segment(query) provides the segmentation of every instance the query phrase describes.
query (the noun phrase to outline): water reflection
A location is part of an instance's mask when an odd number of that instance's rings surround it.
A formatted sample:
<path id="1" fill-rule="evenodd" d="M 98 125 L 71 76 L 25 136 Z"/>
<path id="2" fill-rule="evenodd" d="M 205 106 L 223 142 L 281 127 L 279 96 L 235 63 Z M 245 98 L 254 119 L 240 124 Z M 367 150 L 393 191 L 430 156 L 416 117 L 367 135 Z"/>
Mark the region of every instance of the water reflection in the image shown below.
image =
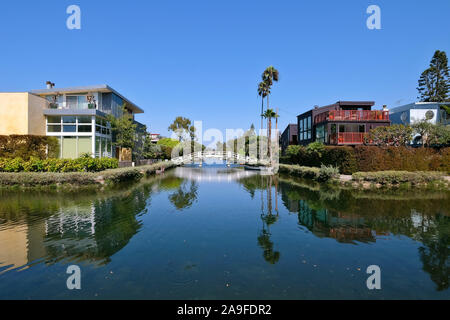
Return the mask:
<path id="1" fill-rule="evenodd" d="M 268 226 L 276 222 L 276 216 L 270 214 L 272 203 L 272 190 L 279 194 L 285 208 L 291 213 L 298 214 L 298 223 L 301 228 L 305 228 L 319 238 L 331 238 L 342 244 L 375 243 L 379 237 L 391 235 L 408 237 L 421 242 L 418 254 L 423 265 L 423 270 L 428 273 L 439 291 L 449 289 L 450 265 L 449 253 L 450 239 L 450 203 L 448 194 L 444 192 L 431 192 L 419 196 L 415 193 L 398 191 L 385 194 L 369 194 L 362 192 L 325 188 L 302 181 L 281 176 L 272 178 L 259 176 L 246 178 L 239 181 L 254 199 L 256 190 L 267 191 L 267 196 L 268 214 L 263 214 L 264 225 L 259 242 L 262 247 L 267 248 L 268 256 L 273 247 L 268 230 Z"/>
<path id="2" fill-rule="evenodd" d="M 153 297 L 154 292 L 165 291 L 164 297 L 172 297 L 168 269 L 177 271 L 177 283 L 189 283 L 185 292 L 198 289 L 196 298 L 214 283 L 218 293 L 225 285 L 219 281 L 224 273 L 234 281 L 230 291 L 249 287 L 254 294 L 247 297 L 257 297 L 264 279 L 270 279 L 273 288 L 280 284 L 281 289 L 272 293 L 278 294 L 290 286 L 300 290 L 309 284 L 301 281 L 301 276 L 314 277 L 296 257 L 299 251 L 311 260 L 320 261 L 323 268 L 333 265 L 336 277 L 344 279 L 348 274 L 339 271 L 339 261 L 320 255 L 320 251 L 335 249 L 344 254 L 338 258 L 349 263 L 365 255 L 363 248 L 377 252 L 381 256 L 392 248 L 376 246 L 384 241 L 414 267 L 422 268 L 439 291 L 449 290 L 450 199 L 448 193 L 434 192 L 419 194 L 401 191 L 377 194 L 328 188 L 281 176 L 262 176 L 236 168 L 181 168 L 135 185 L 125 185 L 113 190 L 80 191 L 76 193 L 0 191 L 0 274 L 11 281 L 15 281 L 8 271 L 30 269 L 23 275 L 42 272 L 35 265 L 52 265 L 56 269 L 59 262 L 81 262 L 96 267 L 104 266 L 121 268 L 121 279 L 117 283 L 126 287 L 135 274 L 143 282 L 136 285 L 149 286 L 148 294 Z M 99 270 L 97 277 L 90 273 L 97 286 L 107 285 Z M 329 280 L 325 271 L 322 284 L 318 279 L 317 286 L 328 290 Z M 410 249 L 415 259 L 400 252 L 402 247 Z M 353 283 L 348 292 L 355 292 L 360 284 Z M 193 270 L 200 270 L 192 278 Z M 229 174 L 233 183 L 227 183 Z M 301 275 L 293 275 L 293 269 Z M 174 210 L 184 214 L 175 215 Z"/>
<path id="3" fill-rule="evenodd" d="M 138 216 L 146 213 L 146 205 L 151 192 L 148 185 L 143 187 L 104 198 L 98 195 L 86 194 L 70 197 L 54 194 L 41 193 L 32 196 L 19 192 L 13 193 L 1 192 L 2 201 L 0 205 L 0 241 L 2 245 L 0 249 L 0 271 L 4 271 L 14 268 L 32 266 L 34 262 L 43 262 L 47 264 L 53 264 L 63 260 L 70 262 L 84 262 L 96 265 L 104 265 L 110 261 L 110 257 L 127 245 L 130 239 L 142 228 Z"/>

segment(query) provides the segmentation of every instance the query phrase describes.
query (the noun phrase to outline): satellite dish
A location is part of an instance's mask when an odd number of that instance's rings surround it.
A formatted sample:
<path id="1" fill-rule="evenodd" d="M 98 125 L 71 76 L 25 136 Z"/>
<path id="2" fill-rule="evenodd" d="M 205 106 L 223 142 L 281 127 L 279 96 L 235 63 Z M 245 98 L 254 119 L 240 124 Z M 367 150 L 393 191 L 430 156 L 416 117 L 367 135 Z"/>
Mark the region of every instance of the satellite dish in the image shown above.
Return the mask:
<path id="1" fill-rule="evenodd" d="M 430 120 L 434 118 L 435 113 L 431 110 L 430 110 L 428 111 L 427 111 L 425 115 L 426 119 L 426 120 Z"/>
<path id="2" fill-rule="evenodd" d="M 404 111 L 401 115 L 401 121 L 405 124 L 406 124 L 407 118 L 407 113 L 405 112 Z"/>

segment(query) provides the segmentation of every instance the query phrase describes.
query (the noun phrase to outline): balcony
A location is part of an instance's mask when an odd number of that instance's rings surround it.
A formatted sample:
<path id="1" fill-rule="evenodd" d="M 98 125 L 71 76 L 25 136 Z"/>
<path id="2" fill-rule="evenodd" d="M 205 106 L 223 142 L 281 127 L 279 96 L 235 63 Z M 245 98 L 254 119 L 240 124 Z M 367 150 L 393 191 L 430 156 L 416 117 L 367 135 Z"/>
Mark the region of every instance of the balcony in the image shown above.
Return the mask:
<path id="1" fill-rule="evenodd" d="M 317 115 L 314 119 L 315 124 L 327 121 L 352 121 L 359 122 L 372 121 L 389 122 L 389 111 L 384 111 L 378 110 L 374 111 L 366 110 L 334 110 L 329 112 L 325 112 Z"/>
<path id="2" fill-rule="evenodd" d="M 339 133 L 330 135 L 330 144 L 335 145 L 355 145 L 362 144 L 364 143 L 364 139 L 367 134 L 366 133 L 352 132 L 347 132 L 343 133 Z"/>

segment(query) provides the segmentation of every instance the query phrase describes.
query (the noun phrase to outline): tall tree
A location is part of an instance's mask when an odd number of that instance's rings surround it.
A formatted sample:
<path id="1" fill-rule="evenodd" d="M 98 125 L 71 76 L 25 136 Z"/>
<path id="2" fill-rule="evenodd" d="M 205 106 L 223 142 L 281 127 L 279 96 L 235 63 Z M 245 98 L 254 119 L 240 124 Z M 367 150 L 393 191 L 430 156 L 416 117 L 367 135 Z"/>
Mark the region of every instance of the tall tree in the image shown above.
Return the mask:
<path id="1" fill-rule="evenodd" d="M 264 81 L 263 81 L 259 83 L 258 88 L 258 94 L 261 98 L 262 102 L 261 113 L 261 131 L 263 128 L 263 118 L 262 114 L 264 113 L 264 100 L 270 93 L 270 88 L 268 84 Z"/>
<path id="2" fill-rule="evenodd" d="M 180 142 L 183 140 L 185 135 L 189 135 L 192 139 L 195 134 L 195 128 L 193 127 L 190 119 L 182 117 L 177 117 L 174 121 L 169 127 L 168 130 L 173 132 L 177 135 Z"/>
<path id="3" fill-rule="evenodd" d="M 263 113 L 263 117 L 267 119 L 268 121 L 268 154 L 270 161 L 271 165 L 272 163 L 272 154 L 271 143 L 271 139 L 272 131 L 271 133 L 272 122 L 272 118 L 277 118 L 278 116 L 272 109 L 268 109 Z"/>
<path id="4" fill-rule="evenodd" d="M 270 66 L 263 72 L 262 77 L 263 82 L 267 84 L 268 89 L 267 98 L 267 109 L 269 109 L 270 108 L 269 99 L 271 93 L 270 91 L 272 86 L 274 82 L 278 82 L 279 78 L 279 71 L 275 68 L 272 66 Z"/>
<path id="5" fill-rule="evenodd" d="M 450 80 L 448 63 L 448 59 L 445 52 L 437 50 L 432 59 L 429 68 L 422 73 L 418 83 L 419 83 L 418 90 L 420 95 L 419 98 L 422 102 L 443 102 L 450 101 L 449 93 L 450 87 Z"/>
<path id="6" fill-rule="evenodd" d="M 107 119 L 111 124 L 111 128 L 113 133 L 115 137 L 115 145 L 122 148 L 127 148 L 134 149 L 136 142 L 136 134 L 137 126 L 133 119 L 133 117 L 126 108 L 126 103 L 122 107 L 122 113 L 121 117 L 117 118 L 111 115 L 108 115 Z"/>

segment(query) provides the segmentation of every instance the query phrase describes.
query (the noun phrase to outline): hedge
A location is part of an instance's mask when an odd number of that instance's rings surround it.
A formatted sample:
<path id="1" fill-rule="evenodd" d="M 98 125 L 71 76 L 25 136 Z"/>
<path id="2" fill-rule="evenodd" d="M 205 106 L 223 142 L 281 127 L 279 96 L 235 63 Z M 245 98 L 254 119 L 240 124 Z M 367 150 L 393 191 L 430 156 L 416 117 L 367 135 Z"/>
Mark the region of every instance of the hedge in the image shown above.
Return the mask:
<path id="1" fill-rule="evenodd" d="M 319 167 L 322 165 L 338 167 L 341 174 L 352 174 L 356 172 L 397 171 L 435 171 L 450 172 L 450 148 L 437 149 L 427 148 L 391 147 L 362 146 L 352 147 L 345 146 L 341 147 L 334 147 L 328 146 L 319 151 L 312 152 L 306 148 L 301 146 L 290 146 L 286 152 L 286 156 L 282 159 L 284 163 L 306 166 Z"/>
<path id="2" fill-rule="evenodd" d="M 0 158 L 7 158 L 11 159 L 16 158 L 21 158 L 27 160 L 33 157 L 38 159 L 57 158 L 59 157 L 59 142 L 55 137 L 27 135 L 11 135 L 9 136 L 0 136 Z"/>
<path id="3" fill-rule="evenodd" d="M 0 172 L 0 186 L 7 187 L 19 186 L 24 187 L 28 187 L 68 185 L 72 186 L 79 187 L 107 184 L 116 184 L 116 183 L 137 181 L 143 178 L 144 176 L 153 174 L 162 168 L 168 168 L 174 166 L 171 162 L 164 162 L 147 166 L 132 168 L 111 169 L 96 173 L 92 172 L 74 172 L 64 173 L 42 172 L 28 172 L 10 173 Z"/>
<path id="4" fill-rule="evenodd" d="M 399 184 L 403 183 L 420 184 L 433 182 L 438 181 L 444 181 L 445 174 L 441 172 L 427 172 L 419 171 L 415 172 L 401 171 L 384 171 L 380 172 L 360 172 L 352 174 L 352 179 L 357 182 L 371 182 L 384 185 L 387 184 Z"/>
<path id="5" fill-rule="evenodd" d="M 110 169 L 118 168 L 119 163 L 117 159 L 104 158 L 98 159 L 89 157 L 74 159 L 54 159 L 40 160 L 42 159 L 32 157 L 27 161 L 20 158 L 9 159 L 1 158 L 0 161 L 0 172 L 79 172 L 98 172 Z"/>

